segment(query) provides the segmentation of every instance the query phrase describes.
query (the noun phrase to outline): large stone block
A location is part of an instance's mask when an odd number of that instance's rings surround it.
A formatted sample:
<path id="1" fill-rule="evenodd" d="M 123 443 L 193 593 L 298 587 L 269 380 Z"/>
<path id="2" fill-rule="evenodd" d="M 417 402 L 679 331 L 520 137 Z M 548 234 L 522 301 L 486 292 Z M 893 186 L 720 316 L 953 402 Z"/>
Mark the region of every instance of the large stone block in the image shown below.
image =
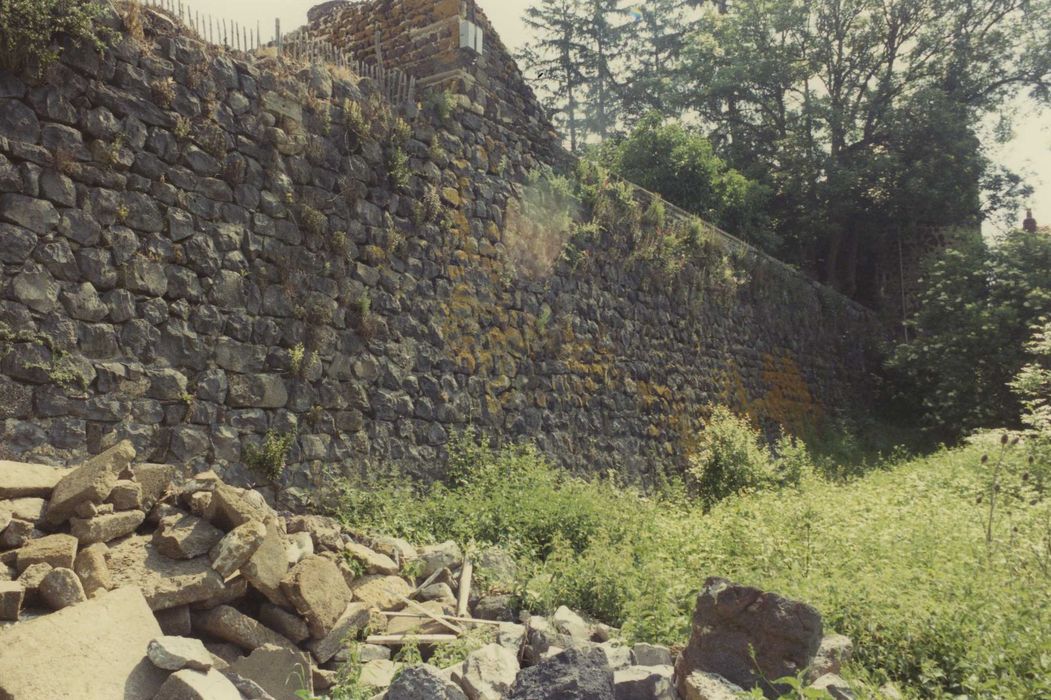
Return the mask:
<path id="1" fill-rule="evenodd" d="M 676 670 L 680 693 L 686 696 L 685 679 L 697 671 L 716 674 L 747 690 L 758 687 L 770 698 L 779 697 L 779 689 L 766 680 L 793 676 L 809 667 L 822 641 L 822 624 L 820 614 L 811 606 L 754 588 L 734 584 L 724 579 L 708 578 L 698 596 L 692 620 L 692 634 L 687 647 L 677 661 Z"/>
<path id="2" fill-rule="evenodd" d="M 0 460 L 0 499 L 11 499 L 25 497 L 37 497 L 48 498 L 58 482 L 72 470 L 44 465 Z"/>
<path id="3" fill-rule="evenodd" d="M 337 565 L 329 559 L 319 556 L 311 556 L 301 561 L 289 572 L 282 582 L 282 590 L 299 613 L 306 618 L 312 634 L 315 638 L 322 638 L 329 634 L 353 597 Z"/>
<path id="4" fill-rule="evenodd" d="M 139 589 L 128 587 L 108 593 L 94 600 L 69 607 L 55 613 L 20 623 L 0 632 L 0 697 L 16 698 L 153 698 L 165 679 L 165 673 L 152 665 L 146 657 L 149 641 L 161 635 L 160 629 Z"/>
<path id="5" fill-rule="evenodd" d="M 152 544 L 149 536 L 133 535 L 111 545 L 108 555 L 108 560 L 110 575 L 115 585 L 135 585 L 141 588 L 152 609 L 159 610 L 195 603 L 209 601 L 222 595 L 226 589 L 222 577 L 212 569 L 206 556 L 188 560 L 174 560 L 160 554 Z"/>
<path id="6" fill-rule="evenodd" d="M 73 515 L 77 506 L 85 502 L 101 503 L 106 499 L 121 474 L 135 457 L 135 450 L 130 440 L 124 440 L 107 450 L 83 462 L 60 480 L 54 488 L 44 522 L 51 526 L 57 526 Z"/>

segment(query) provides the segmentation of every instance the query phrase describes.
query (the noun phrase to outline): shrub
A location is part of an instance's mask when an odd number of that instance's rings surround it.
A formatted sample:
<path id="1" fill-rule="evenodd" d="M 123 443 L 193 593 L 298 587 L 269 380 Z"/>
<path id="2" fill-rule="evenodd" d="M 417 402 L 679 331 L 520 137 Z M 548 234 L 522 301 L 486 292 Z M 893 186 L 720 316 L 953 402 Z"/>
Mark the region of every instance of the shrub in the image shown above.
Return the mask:
<path id="1" fill-rule="evenodd" d="M 271 482 L 277 482 L 282 474 L 288 454 L 295 441 L 295 433 L 279 434 L 268 430 L 261 447 L 256 447 L 251 444 L 246 444 L 243 449 L 242 458 L 245 464 L 252 469 L 257 471 Z"/>
<path id="2" fill-rule="evenodd" d="M 699 436 L 696 450 L 690 457 L 686 475 L 688 491 L 709 508 L 715 503 L 729 496 L 751 490 L 757 490 L 772 484 L 776 480 L 771 467 L 771 459 L 760 432 L 749 423 L 747 419 L 733 414 L 727 407 L 718 406 L 713 409 L 705 428 Z"/>
<path id="3" fill-rule="evenodd" d="M 12 72 L 30 71 L 38 78 L 48 66 L 58 59 L 61 50 L 54 44 L 60 36 L 66 36 L 79 43 L 88 44 L 101 52 L 109 35 L 105 28 L 97 26 L 95 20 L 104 12 L 102 3 L 81 0 L 1 0 L 0 5 L 0 68 Z"/>

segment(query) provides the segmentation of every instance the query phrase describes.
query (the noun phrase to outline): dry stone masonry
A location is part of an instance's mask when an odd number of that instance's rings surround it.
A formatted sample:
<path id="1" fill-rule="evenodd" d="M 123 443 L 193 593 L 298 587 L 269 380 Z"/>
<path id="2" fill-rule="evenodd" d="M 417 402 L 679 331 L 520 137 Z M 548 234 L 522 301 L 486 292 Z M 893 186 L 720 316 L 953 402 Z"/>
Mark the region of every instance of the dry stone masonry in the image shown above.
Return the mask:
<path id="1" fill-rule="evenodd" d="M 0 499 L 3 543 L 0 547 L 0 699 L 77 698 L 97 700 L 296 700 L 303 691 L 322 697 L 335 686 L 348 683 L 377 700 L 555 700 L 728 700 L 744 689 L 758 688 L 775 698 L 782 675 L 800 676 L 839 699 L 854 697 L 838 672 L 852 652 L 849 638 L 823 635 L 820 615 L 806 605 L 719 579 L 709 579 L 698 596 L 691 639 L 680 655 L 655 644 L 626 645 L 609 626 L 592 622 L 563 606 L 547 617 L 514 612 L 508 594 L 516 579 L 516 562 L 497 547 L 467 556 L 454 541 L 422 547 L 376 533 L 354 532 L 329 517 L 278 512 L 261 491 L 232 487 L 211 471 L 195 474 L 170 466 L 141 463 L 128 440 L 68 470 L 18 463 L 0 481 L 4 492 L 37 495 Z M 438 662 L 437 648 L 458 641 L 471 644 L 464 661 L 445 666 L 402 663 L 391 653 L 414 642 L 426 661 Z M 108 522 L 117 515 L 137 524 L 130 528 L 88 528 L 102 534 L 86 539 L 72 534 L 80 523 Z M 145 497 L 114 503 L 114 493 L 135 484 Z M 73 513 L 65 509 L 73 492 L 80 494 Z"/>
<path id="2" fill-rule="evenodd" d="M 276 56 L 273 50 L 250 55 L 206 45 L 157 9 L 142 9 L 143 37 L 126 30 L 103 54 L 71 45 L 40 82 L 0 73 L 0 458 L 64 465 L 129 439 L 141 460 L 214 470 L 232 484 L 274 479 L 287 488 L 322 484 L 326 470 L 399 470 L 434 477 L 449 438 L 470 424 L 500 439 L 530 438 L 557 462 L 579 470 L 617 469 L 636 478 L 682 462 L 710 403 L 725 402 L 769 422 L 810 426 L 868 400 L 869 349 L 876 333 L 869 314 L 815 284 L 749 253 L 711 264 L 698 259 L 672 275 L 635 253 L 635 242 L 613 232 L 602 233 L 574 263 L 557 256 L 542 274 L 527 273 L 513 252 L 542 237 L 544 217 L 529 216 L 530 172 L 556 162 L 546 120 L 482 14 L 471 3 L 402 1 L 323 8 L 313 15 L 316 30 L 360 53 L 379 23 L 383 61 L 423 73 L 423 60 L 386 19 L 396 16 L 424 53 L 440 46 L 457 77 L 433 86 L 458 92 L 449 114 L 417 104 L 390 105 L 373 81 Z M 57 496 L 50 518 L 84 518 L 73 534 L 85 543 L 137 529 L 133 516 L 76 510 L 111 486 L 113 505 L 147 504 L 161 479 L 115 485 L 89 476 Z M 486 35 L 486 53 L 470 58 L 446 36 L 467 12 Z M 198 553 L 216 534 L 173 525 L 170 547 Z M 121 14 L 114 9 L 103 21 L 121 30 Z M 240 562 L 232 542 L 223 569 Z M 26 482 L 26 498 L 43 490 Z M 271 572 L 254 572 L 264 588 Z"/>

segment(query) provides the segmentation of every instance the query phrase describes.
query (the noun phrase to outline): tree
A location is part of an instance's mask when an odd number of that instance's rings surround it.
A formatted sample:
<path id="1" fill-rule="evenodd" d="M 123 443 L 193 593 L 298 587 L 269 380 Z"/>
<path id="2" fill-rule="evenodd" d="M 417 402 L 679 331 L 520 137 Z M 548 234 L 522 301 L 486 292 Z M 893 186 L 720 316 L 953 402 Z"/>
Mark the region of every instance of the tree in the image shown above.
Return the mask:
<path id="1" fill-rule="evenodd" d="M 642 119 L 628 137 L 609 144 L 598 152 L 606 166 L 623 178 L 661 195 L 673 204 L 753 241 L 768 243 L 764 238 L 768 231 L 765 216 L 765 189 L 730 167 L 716 155 L 710 142 L 702 135 L 686 128 L 678 122 L 666 122 L 657 112 L 651 112 Z"/>
<path id="2" fill-rule="evenodd" d="M 527 46 L 519 57 L 528 76 L 537 80 L 542 90 L 542 97 L 553 118 L 563 124 L 568 132 L 571 150 L 576 153 L 580 140 L 579 91 L 586 81 L 582 69 L 586 38 L 582 30 L 583 6 L 581 0 L 542 0 L 539 4 L 527 9 L 522 21 L 536 33 L 537 41 Z"/>
<path id="3" fill-rule="evenodd" d="M 856 297 L 875 287 L 872 265 L 897 231 L 921 230 L 927 225 L 975 225 L 981 214 L 977 193 L 991 167 L 978 148 L 976 126 L 982 116 L 1025 87 L 1046 100 L 1051 73 L 1051 29 L 1049 0 L 973 0 L 964 4 L 940 0 L 740 0 L 723 14 L 711 9 L 702 16 L 687 57 L 689 83 L 681 106 L 709 125 L 716 148 L 739 170 L 768 184 L 774 192 L 771 214 L 792 256 L 819 278 Z"/>
<path id="4" fill-rule="evenodd" d="M 623 104 L 621 92 L 624 87 L 616 81 L 617 68 L 613 62 L 625 53 L 627 32 L 627 26 L 623 20 L 626 12 L 623 6 L 625 0 L 583 0 L 585 10 L 582 29 L 586 40 L 583 55 L 582 71 L 587 77 L 587 111 L 586 124 L 589 132 L 604 140 L 619 123 Z"/>
<path id="5" fill-rule="evenodd" d="M 1019 422 L 1020 404 L 1008 385 L 1026 363 L 1026 343 L 1033 325 L 1051 311 L 1051 237 L 1015 232 L 993 247 L 977 240 L 939 254 L 930 264 L 923 281 L 918 310 L 909 322 L 915 332 L 913 341 L 898 345 L 888 363 L 900 400 L 909 402 L 924 424 L 938 438 L 953 439 L 975 428 L 1013 426 Z"/>
<path id="6" fill-rule="evenodd" d="M 673 112 L 682 90 L 682 57 L 692 26 L 689 0 L 650 0 L 628 7 L 625 79 L 621 92 L 624 103 L 624 116 L 630 123 L 653 109 L 665 115 Z"/>

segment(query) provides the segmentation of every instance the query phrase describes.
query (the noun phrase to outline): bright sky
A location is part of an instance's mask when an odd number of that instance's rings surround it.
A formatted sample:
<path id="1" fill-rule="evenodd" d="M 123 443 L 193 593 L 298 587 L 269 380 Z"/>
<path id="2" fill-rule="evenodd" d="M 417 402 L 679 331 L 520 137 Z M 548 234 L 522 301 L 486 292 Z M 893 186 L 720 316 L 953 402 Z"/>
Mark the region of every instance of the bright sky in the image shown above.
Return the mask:
<path id="1" fill-rule="evenodd" d="M 996 160 L 1023 175 L 1036 191 L 1030 204 L 1033 208 L 1035 217 L 1040 225 L 1051 225 L 1051 110 L 1034 111 L 1023 102 L 1016 124 L 1015 138 L 1009 143 L 992 151 Z M 226 0 L 213 6 L 205 2 L 189 3 L 202 13 L 206 10 L 253 28 L 258 20 L 262 24 L 264 39 L 273 32 L 273 18 L 280 18 L 283 30 L 293 29 L 305 23 L 307 10 L 322 0 Z M 497 29 L 504 43 L 514 51 L 529 40 L 528 32 L 521 20 L 524 10 L 531 4 L 531 0 L 478 0 L 479 4 Z M 1024 212 L 1020 212 L 1018 219 L 1019 226 Z"/>

